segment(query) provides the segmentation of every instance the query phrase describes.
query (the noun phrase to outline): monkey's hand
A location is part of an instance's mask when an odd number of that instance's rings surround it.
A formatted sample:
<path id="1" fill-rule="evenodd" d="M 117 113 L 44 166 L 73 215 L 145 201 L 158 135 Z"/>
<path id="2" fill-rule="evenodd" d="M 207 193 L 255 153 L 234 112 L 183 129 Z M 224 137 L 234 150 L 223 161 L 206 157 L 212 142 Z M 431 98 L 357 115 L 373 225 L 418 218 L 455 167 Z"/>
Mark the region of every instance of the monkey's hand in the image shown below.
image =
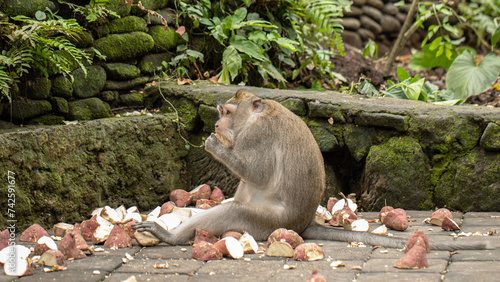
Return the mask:
<path id="1" fill-rule="evenodd" d="M 169 243 L 169 239 L 171 235 L 170 233 L 155 222 L 151 221 L 142 221 L 144 222 L 140 222 L 133 225 L 132 228 L 139 232 L 149 232 L 155 236 L 160 240 L 163 242 Z"/>
<path id="2" fill-rule="evenodd" d="M 218 151 L 222 148 L 225 147 L 215 135 L 213 132 L 205 141 L 205 150 L 215 155 L 218 155 Z"/>

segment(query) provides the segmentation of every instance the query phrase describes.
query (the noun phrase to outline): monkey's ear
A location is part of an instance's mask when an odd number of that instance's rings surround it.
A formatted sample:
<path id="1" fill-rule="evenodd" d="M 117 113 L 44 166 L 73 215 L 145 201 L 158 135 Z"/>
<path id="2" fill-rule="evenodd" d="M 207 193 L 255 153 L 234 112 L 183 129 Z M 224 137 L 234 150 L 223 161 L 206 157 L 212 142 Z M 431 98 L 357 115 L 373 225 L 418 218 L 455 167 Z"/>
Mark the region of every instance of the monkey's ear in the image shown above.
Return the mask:
<path id="1" fill-rule="evenodd" d="M 264 110 L 264 104 L 263 104 L 261 99 L 259 98 L 254 98 L 256 99 L 252 99 L 251 104 L 252 104 L 252 108 L 253 112 L 260 113 Z"/>

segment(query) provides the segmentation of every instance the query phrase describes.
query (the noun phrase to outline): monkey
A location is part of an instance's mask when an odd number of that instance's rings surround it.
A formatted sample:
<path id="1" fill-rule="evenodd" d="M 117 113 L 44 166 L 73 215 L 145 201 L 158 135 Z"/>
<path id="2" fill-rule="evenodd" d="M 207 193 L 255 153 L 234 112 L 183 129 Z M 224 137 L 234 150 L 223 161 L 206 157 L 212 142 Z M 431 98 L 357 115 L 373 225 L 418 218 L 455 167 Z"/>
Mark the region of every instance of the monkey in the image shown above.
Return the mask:
<path id="1" fill-rule="evenodd" d="M 194 239 L 196 227 L 219 237 L 225 231 L 249 232 L 257 241 L 265 241 L 274 230 L 281 228 L 294 230 L 305 239 L 363 242 L 370 245 L 397 248 L 404 248 L 406 240 L 363 232 L 348 231 L 329 227 L 315 223 L 313 219 L 326 187 L 324 160 L 317 142 L 305 122 L 279 103 L 272 100 L 264 100 L 244 90 L 239 90 L 232 98 L 217 107 L 219 118 L 215 125 L 215 131 L 205 140 L 205 150 L 227 167 L 240 181 L 232 201 L 219 205 L 193 216 L 174 229 L 167 231 L 154 222 L 148 221 L 137 223 L 132 227 L 138 231 L 148 231 L 162 241 L 172 245 L 186 244 Z M 488 243 L 462 244 L 451 242 L 431 243 L 431 248 L 436 250 L 483 249 L 489 248 Z"/>

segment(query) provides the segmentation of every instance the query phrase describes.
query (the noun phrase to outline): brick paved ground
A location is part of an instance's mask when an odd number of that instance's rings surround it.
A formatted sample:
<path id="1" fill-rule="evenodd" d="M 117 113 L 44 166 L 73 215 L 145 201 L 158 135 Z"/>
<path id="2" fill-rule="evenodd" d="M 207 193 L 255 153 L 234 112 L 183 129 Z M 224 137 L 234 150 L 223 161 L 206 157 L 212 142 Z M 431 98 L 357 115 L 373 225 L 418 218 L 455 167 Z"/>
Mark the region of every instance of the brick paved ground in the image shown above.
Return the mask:
<path id="1" fill-rule="evenodd" d="M 246 260 L 236 260 L 228 259 L 208 262 L 196 261 L 191 258 L 192 246 L 174 246 L 160 245 L 144 248 L 137 246 L 129 248 L 95 253 L 87 258 L 67 262 L 67 271 L 44 273 L 41 267 L 35 268 L 35 275 L 19 278 L 0 275 L 0 282 L 7 281 L 122 281 L 135 275 L 136 281 L 211 281 L 306 281 L 314 268 L 329 281 L 443 281 L 500 281 L 500 249 L 488 250 L 450 252 L 442 251 L 432 251 L 426 255 L 430 266 L 426 269 L 403 270 L 392 267 L 403 253 L 395 249 L 371 248 L 348 247 L 348 243 L 340 242 L 314 241 L 322 246 L 326 255 L 325 259 L 312 262 L 299 262 L 291 259 L 268 257 L 261 254 L 245 255 Z M 500 231 L 500 213 L 481 213 L 471 212 L 466 214 L 454 213 L 454 218 L 459 221 L 464 232 L 480 232 L 485 233 L 490 230 Z M 403 232 L 391 231 L 395 236 L 407 238 L 417 229 L 423 229 L 430 241 L 443 240 L 454 240 L 449 234 L 438 227 L 422 223 L 423 219 L 430 216 L 431 211 L 409 211 L 408 215 L 417 221 L 410 222 L 409 230 Z M 476 236 L 458 238 L 458 240 L 490 240 L 500 243 L 500 233 L 488 237 Z M 330 264 L 334 259 L 345 262 L 345 267 L 332 268 Z M 155 262 L 168 262 L 169 267 L 165 269 L 157 269 L 153 267 Z M 378 213 L 360 213 L 361 217 L 367 219 L 374 219 Z M 136 259 L 124 264 L 122 260 L 126 252 Z M 297 266 L 289 270 L 283 269 L 285 264 Z M 372 229 L 378 227 L 379 223 L 372 223 Z"/>

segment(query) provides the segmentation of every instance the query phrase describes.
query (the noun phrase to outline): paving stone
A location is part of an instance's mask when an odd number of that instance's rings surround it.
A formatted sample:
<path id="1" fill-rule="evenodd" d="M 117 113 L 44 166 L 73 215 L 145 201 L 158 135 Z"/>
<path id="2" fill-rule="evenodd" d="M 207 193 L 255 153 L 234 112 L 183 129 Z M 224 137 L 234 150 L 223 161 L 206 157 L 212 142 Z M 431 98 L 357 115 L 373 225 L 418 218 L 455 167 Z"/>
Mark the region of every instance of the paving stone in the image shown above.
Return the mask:
<path id="1" fill-rule="evenodd" d="M 263 261 L 253 260 L 248 262 L 239 260 L 219 260 L 217 261 L 209 261 L 202 267 L 198 271 L 199 274 L 207 274 L 214 273 L 217 275 L 221 274 L 225 274 L 252 275 L 267 275 L 270 277 L 278 271 L 283 267 L 284 263 L 280 261 Z"/>
<path id="2" fill-rule="evenodd" d="M 157 245 L 152 247 L 147 247 L 141 250 L 136 256 L 136 258 L 148 258 L 153 259 L 157 258 L 168 259 L 192 259 L 192 252 L 193 246 L 177 246 Z"/>
<path id="3" fill-rule="evenodd" d="M 362 270 L 362 273 L 375 272 L 408 272 L 408 269 L 399 269 L 392 266 L 398 261 L 397 257 L 392 259 L 371 259 L 367 262 L 365 264 Z M 448 261 L 443 259 L 431 259 L 430 260 L 428 256 L 428 261 L 429 267 L 424 269 L 413 269 L 412 272 L 429 273 L 435 272 L 442 273 L 446 268 Z"/>
<path id="4" fill-rule="evenodd" d="M 398 281 L 420 281 L 424 282 L 437 281 L 441 281 L 441 273 L 433 273 L 409 272 L 414 270 L 409 270 L 405 272 L 385 273 L 380 272 L 378 273 L 374 272 L 370 273 L 363 273 L 355 280 L 358 282 L 377 282 Z"/>
<path id="5" fill-rule="evenodd" d="M 272 281 L 272 276 L 269 274 L 252 273 L 254 274 L 247 274 L 243 275 L 235 274 L 227 274 L 215 275 L 205 274 L 195 275 L 191 277 L 189 281 L 210 282 L 236 281 L 242 282 L 243 281 L 253 281 L 257 282 Z"/>
<path id="6" fill-rule="evenodd" d="M 75 281 L 100 281 L 104 280 L 106 276 L 111 272 L 108 271 L 100 270 L 98 274 L 94 274 L 94 270 L 84 270 L 80 269 L 76 270 L 72 269 L 68 269 L 64 271 L 49 272 L 45 273 L 42 268 L 37 268 L 34 275 L 30 276 L 21 277 L 15 281 L 27 282 L 32 281 L 68 281 L 66 282 Z"/>
<path id="7" fill-rule="evenodd" d="M 474 261 L 472 262 L 481 261 L 494 261 L 499 262 L 500 260 L 500 249 L 496 249 L 492 250 L 463 250 L 456 253 L 451 256 L 451 262 L 468 261 Z"/>
<path id="8" fill-rule="evenodd" d="M 151 259 L 145 258 L 141 258 L 129 262 L 121 267 L 114 272 L 117 273 L 145 273 L 168 274 L 185 274 L 192 275 L 199 270 L 204 263 L 201 261 L 197 261 L 192 259 L 186 260 L 168 260 L 157 258 Z M 154 268 L 155 263 L 165 263 L 166 260 L 169 266 L 168 268 Z"/>
<path id="9" fill-rule="evenodd" d="M 405 253 L 402 251 L 398 251 L 397 249 L 389 248 L 378 248 L 374 250 L 373 249 L 372 255 L 371 253 L 370 259 L 398 259 L 402 257 Z M 439 259 L 448 260 L 450 257 L 450 253 L 447 251 L 432 251 L 431 249 L 431 253 L 427 253 L 427 259 Z"/>
<path id="10" fill-rule="evenodd" d="M 125 280 L 133 276 L 136 278 L 136 281 L 161 282 L 160 281 L 184 282 L 190 280 L 191 276 L 187 275 L 164 274 L 144 273 L 118 273 L 114 272 L 104 281 L 115 282 L 120 282 Z"/>
<path id="11" fill-rule="evenodd" d="M 315 240 L 309 240 L 306 242 L 314 242 L 320 245 L 325 253 L 326 258 L 330 257 L 334 260 L 354 260 L 365 261 L 369 258 L 372 251 L 371 247 L 349 247 L 349 244 L 346 242 L 335 242 Z"/>
<path id="12" fill-rule="evenodd" d="M 444 280 L 442 281 L 449 282 L 459 282 L 482 281 L 499 281 L 499 273 L 498 269 L 491 269 L 491 271 L 475 272 L 450 272 L 446 274 Z"/>
<path id="13" fill-rule="evenodd" d="M 473 272 L 475 273 L 497 271 L 497 279 L 499 279 L 500 261 L 473 261 L 475 262 L 467 261 L 459 261 L 457 262 L 452 262 L 448 267 L 449 272 L 457 272 L 466 273 Z M 483 280 L 477 280 L 480 281 L 485 281 Z"/>

